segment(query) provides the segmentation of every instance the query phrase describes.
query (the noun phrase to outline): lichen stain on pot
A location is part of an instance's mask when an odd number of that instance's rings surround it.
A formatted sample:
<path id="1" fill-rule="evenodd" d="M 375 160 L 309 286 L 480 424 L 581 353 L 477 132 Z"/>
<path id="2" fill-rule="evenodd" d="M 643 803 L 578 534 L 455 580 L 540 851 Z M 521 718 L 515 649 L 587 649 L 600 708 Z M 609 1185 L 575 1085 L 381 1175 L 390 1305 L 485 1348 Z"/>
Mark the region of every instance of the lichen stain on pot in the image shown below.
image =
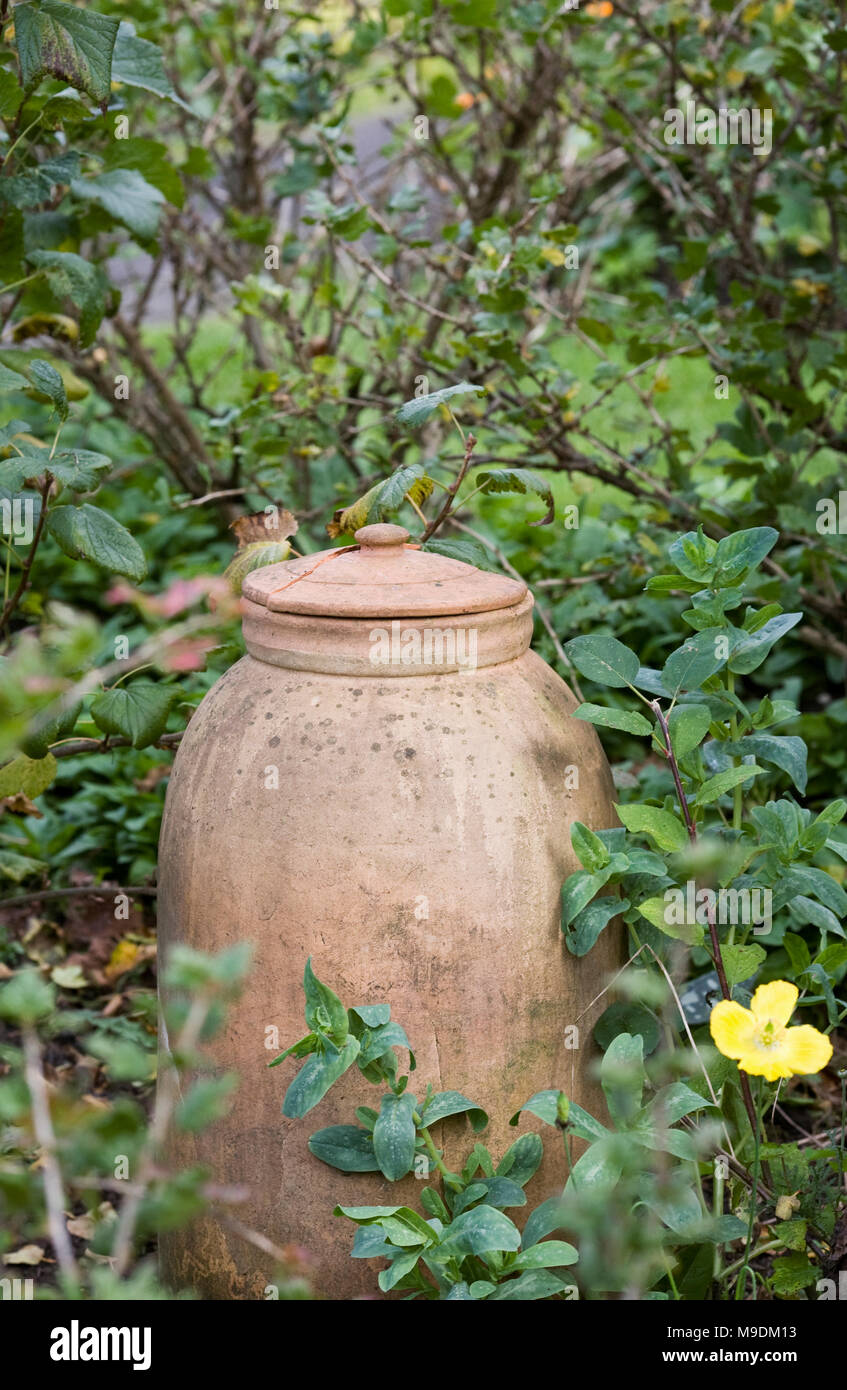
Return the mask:
<path id="1" fill-rule="evenodd" d="M 303 1121 L 282 1118 L 281 1099 L 299 1064 L 292 1058 L 270 1073 L 266 1063 L 304 1033 L 302 978 L 305 958 L 347 1004 L 387 1002 L 414 1046 L 418 1064 L 409 1088 L 459 1089 L 490 1113 L 489 1131 L 478 1137 L 461 1117 L 434 1128 L 449 1167 L 460 1169 L 480 1136 L 498 1158 L 515 1136 L 508 1118 L 537 1090 L 559 1085 L 580 1105 L 602 1115 L 602 1096 L 592 1073 L 591 1028 L 605 1003 L 589 1007 L 623 959 L 622 934 L 610 926 L 588 958 L 569 956 L 559 926 L 560 883 L 578 866 L 569 841 L 574 819 L 599 830 L 615 824 L 612 780 L 594 728 L 570 717 L 576 703 L 562 680 L 531 650 L 531 602 L 523 584 L 429 553 L 404 549 L 402 528 L 378 527 L 361 531 L 361 548 L 289 586 L 305 562 L 291 561 L 256 571 L 244 581 L 246 655 L 211 689 L 190 722 L 171 777 L 160 847 L 160 931 L 164 956 L 177 940 L 213 952 L 245 939 L 255 944 L 254 967 L 226 1031 L 210 1047 L 217 1066 L 241 1075 L 231 1114 L 190 1142 L 174 1136 L 173 1155 L 206 1164 L 217 1183 L 250 1189 L 236 1217 L 278 1246 L 304 1246 L 316 1256 L 316 1287 L 333 1299 L 376 1291 L 375 1263 L 349 1258 L 353 1227 L 332 1215 L 334 1205 L 417 1204 L 421 1185 L 412 1176 L 392 1185 L 378 1173 L 344 1175 L 320 1162 L 307 1149 L 309 1134 L 332 1123 L 350 1123 L 356 1106 L 373 1102 L 372 1089 L 354 1066 Z M 175 1286 L 191 1285 L 210 1298 L 258 1298 L 273 1276 L 273 1260 L 207 1216 L 197 1225 L 162 1236 L 162 1274 Z M 478 624 L 478 667 L 467 671 L 418 663 L 373 664 L 370 634 L 396 617 L 412 633 Z M 527 1193 L 533 1205 L 565 1181 L 564 1158 L 555 1139 Z M 569 1051 L 564 1030 L 578 1020 L 582 1047 Z M 380 555 L 368 554 L 371 531 L 381 532 Z M 267 1049 L 268 1029 L 275 1029 L 280 1048 Z"/>

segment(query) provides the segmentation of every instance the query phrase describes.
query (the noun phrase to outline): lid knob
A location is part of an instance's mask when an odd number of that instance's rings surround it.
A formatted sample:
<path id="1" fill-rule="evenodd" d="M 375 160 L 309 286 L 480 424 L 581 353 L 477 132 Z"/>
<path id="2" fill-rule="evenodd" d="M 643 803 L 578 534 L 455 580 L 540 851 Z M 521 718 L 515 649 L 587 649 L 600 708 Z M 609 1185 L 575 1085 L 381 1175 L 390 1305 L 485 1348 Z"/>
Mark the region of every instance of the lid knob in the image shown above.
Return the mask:
<path id="1" fill-rule="evenodd" d="M 410 534 L 403 526 L 386 523 L 376 523 L 359 528 L 355 533 L 354 538 L 363 552 L 374 551 L 385 557 L 387 554 L 402 555 L 404 546 L 410 541 Z"/>

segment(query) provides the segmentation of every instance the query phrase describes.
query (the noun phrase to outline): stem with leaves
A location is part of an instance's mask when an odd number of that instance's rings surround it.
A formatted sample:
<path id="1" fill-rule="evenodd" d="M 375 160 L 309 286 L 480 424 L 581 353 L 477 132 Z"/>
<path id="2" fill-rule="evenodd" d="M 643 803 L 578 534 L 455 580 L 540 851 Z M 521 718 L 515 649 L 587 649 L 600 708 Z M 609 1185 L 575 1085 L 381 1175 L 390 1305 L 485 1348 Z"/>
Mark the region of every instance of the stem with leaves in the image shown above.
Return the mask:
<path id="1" fill-rule="evenodd" d="M 53 480 L 51 474 L 46 472 L 40 489 L 41 509 L 29 550 L 23 562 L 19 581 L 16 589 L 7 600 L 0 615 L 0 632 L 5 631 L 12 616 L 26 589 L 30 572 L 42 537 L 47 517 L 47 503 L 51 485 Z"/>
<path id="2" fill-rule="evenodd" d="M 660 726 L 665 745 L 664 751 L 671 769 L 680 806 L 691 843 L 697 843 L 697 833 L 683 788 L 678 765 L 672 746 L 668 725 L 658 700 L 649 702 Z M 715 918 L 714 908 L 709 908 L 707 916 L 713 958 L 723 998 L 729 1001 L 732 997 L 726 974 Z M 739 1068 L 739 1081 L 744 1103 L 756 1145 L 759 1141 L 759 1122 L 747 1075 Z"/>

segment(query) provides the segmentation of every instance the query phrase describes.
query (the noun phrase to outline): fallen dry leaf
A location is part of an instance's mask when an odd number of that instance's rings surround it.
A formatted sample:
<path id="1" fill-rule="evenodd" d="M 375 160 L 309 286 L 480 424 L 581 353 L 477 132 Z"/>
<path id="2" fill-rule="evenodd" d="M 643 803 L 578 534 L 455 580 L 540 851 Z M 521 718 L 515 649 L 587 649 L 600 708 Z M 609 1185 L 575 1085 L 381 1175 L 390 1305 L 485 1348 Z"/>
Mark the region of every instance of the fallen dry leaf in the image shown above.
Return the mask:
<path id="1" fill-rule="evenodd" d="M 25 1265 L 34 1266 L 39 1264 L 46 1258 L 43 1249 L 34 1244 L 28 1244 L 14 1252 L 4 1254 L 2 1258 L 4 1263 L 10 1265 Z"/>
<path id="2" fill-rule="evenodd" d="M 72 1218 L 65 1223 L 69 1234 L 89 1241 L 93 1237 L 96 1227 L 96 1223 L 92 1217 L 87 1213 L 80 1216 Z"/>
<path id="3" fill-rule="evenodd" d="M 36 818 L 43 818 L 43 814 L 34 804 L 24 792 L 18 792 L 13 795 L 0 799 L 0 815 L 7 811 L 12 814 L 24 816 L 32 816 Z"/>
<path id="4" fill-rule="evenodd" d="M 230 529 L 234 532 L 240 549 L 249 544 L 260 541 L 265 543 L 284 540 L 295 534 L 298 529 L 298 522 L 290 511 L 281 507 L 276 507 L 272 510 L 262 511 L 236 518 L 230 525 Z"/>

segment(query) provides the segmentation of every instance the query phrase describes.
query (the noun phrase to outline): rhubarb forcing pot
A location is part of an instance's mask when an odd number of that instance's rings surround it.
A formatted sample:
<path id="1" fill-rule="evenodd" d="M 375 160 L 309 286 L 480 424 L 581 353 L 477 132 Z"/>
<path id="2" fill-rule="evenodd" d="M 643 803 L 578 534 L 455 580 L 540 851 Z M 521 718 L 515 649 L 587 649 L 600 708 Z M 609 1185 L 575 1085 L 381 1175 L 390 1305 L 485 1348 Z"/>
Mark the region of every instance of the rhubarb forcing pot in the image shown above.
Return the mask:
<path id="1" fill-rule="evenodd" d="M 342 1174 L 308 1152 L 309 1134 L 333 1123 L 353 1123 L 355 1106 L 371 1104 L 374 1094 L 355 1065 L 304 1120 L 283 1118 L 281 1100 L 300 1063 L 292 1058 L 270 1071 L 272 1056 L 304 1034 L 302 975 L 306 960 L 347 1005 L 388 1003 L 415 1048 L 417 1063 L 410 1090 L 460 1090 L 490 1113 L 489 1131 L 476 1137 L 462 1115 L 433 1127 L 449 1167 L 459 1169 L 479 1136 L 498 1158 L 516 1135 L 508 1119 L 536 1091 L 555 1086 L 596 1114 L 603 1106 L 593 1074 L 592 1025 L 608 1000 L 592 1004 L 621 960 L 621 936 L 611 927 L 585 959 L 567 954 L 559 924 L 560 884 L 577 865 L 569 831 L 577 819 L 598 830 L 615 824 L 612 778 L 593 727 L 571 716 L 577 702 L 563 681 L 530 648 L 533 602 L 523 583 L 408 544 L 408 533 L 398 526 L 372 525 L 357 532 L 357 547 L 261 568 L 243 582 L 246 654 L 210 691 L 192 719 L 176 758 L 161 835 L 159 895 L 162 955 L 177 941 L 211 952 L 248 940 L 256 949 L 247 987 L 212 1046 L 216 1064 L 241 1076 L 231 1113 L 198 1137 L 172 1137 L 170 1160 L 207 1165 L 216 1184 L 249 1190 L 236 1219 L 277 1247 L 295 1243 L 313 1252 L 316 1288 L 335 1300 L 375 1292 L 378 1262 L 349 1258 L 355 1228 L 332 1214 L 335 1205 L 417 1204 L 422 1184 L 412 1176 L 391 1184 L 378 1173 Z M 162 1273 L 171 1285 L 220 1299 L 267 1298 L 275 1259 L 210 1217 L 161 1238 Z M 565 1178 L 560 1144 L 548 1128 L 545 1162 L 527 1189 L 530 1206 L 559 1189 Z"/>

